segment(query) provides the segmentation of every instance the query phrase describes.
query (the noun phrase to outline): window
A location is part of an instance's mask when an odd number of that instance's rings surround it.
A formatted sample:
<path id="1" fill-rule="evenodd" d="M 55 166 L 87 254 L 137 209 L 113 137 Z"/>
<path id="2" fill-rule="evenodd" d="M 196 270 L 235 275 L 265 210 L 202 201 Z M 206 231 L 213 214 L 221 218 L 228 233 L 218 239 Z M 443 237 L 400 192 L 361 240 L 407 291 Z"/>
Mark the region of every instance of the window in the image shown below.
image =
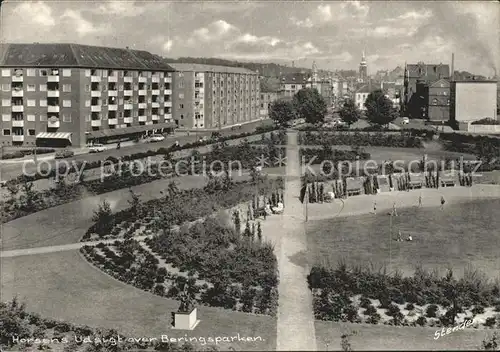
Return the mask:
<path id="1" fill-rule="evenodd" d="M 123 105 L 124 101 L 124 99 L 123 98 L 119 98 L 119 105 Z"/>
<path id="2" fill-rule="evenodd" d="M 85 90 L 86 92 L 90 92 L 90 85 L 85 85 Z"/>
<path id="3" fill-rule="evenodd" d="M 123 91 L 124 90 L 124 86 L 123 85 L 119 85 L 119 91 Z M 121 70 L 120 72 L 122 72 Z"/>
<path id="4" fill-rule="evenodd" d="M 39 71 L 39 75 L 42 76 L 47 76 L 48 74 L 47 70 L 45 69 L 40 69 Z"/>
<path id="5" fill-rule="evenodd" d="M 183 113 L 182 115 L 181 113 L 180 118 L 183 119 L 184 117 Z"/>
<path id="6" fill-rule="evenodd" d="M 91 105 L 91 100 L 85 100 L 85 107 L 90 107 Z"/>
<path id="7" fill-rule="evenodd" d="M 27 76 L 33 77 L 36 76 L 36 70 L 31 68 L 28 68 L 27 71 Z"/>
<path id="8" fill-rule="evenodd" d="M 2 132 L 4 136 L 10 136 L 11 134 L 11 133 L 10 129 L 3 129 L 3 132 Z"/>
<path id="9" fill-rule="evenodd" d="M 40 120 L 41 122 L 46 121 L 47 121 L 47 116 L 45 115 L 40 115 Z"/>
<path id="10" fill-rule="evenodd" d="M 182 110 L 184 108 L 184 104 L 179 104 L 179 106 Z"/>
<path id="11" fill-rule="evenodd" d="M 71 75 L 71 69 L 63 69 L 63 76 L 66 77 L 70 77 Z"/>
<path id="12" fill-rule="evenodd" d="M 28 135 L 31 136 L 35 136 L 35 129 L 28 129 Z"/>
<path id="13" fill-rule="evenodd" d="M 45 84 L 40 84 L 39 88 L 40 92 L 44 92 L 47 91 L 47 85 Z"/>
<path id="14" fill-rule="evenodd" d="M 179 82 L 178 87 L 180 88 L 184 88 L 184 81 L 182 80 L 180 81 Z"/>
<path id="15" fill-rule="evenodd" d="M 450 99 L 447 100 L 447 105 L 450 105 Z"/>
<path id="16" fill-rule="evenodd" d="M 63 107 L 71 107 L 71 100 L 63 100 Z"/>
<path id="17" fill-rule="evenodd" d="M 91 115 L 86 115 L 85 119 L 87 121 L 85 122 L 90 122 L 91 120 Z"/>
<path id="18" fill-rule="evenodd" d="M 91 72 L 88 68 L 86 71 L 85 69 L 85 77 L 90 77 L 91 76 Z"/>
<path id="19" fill-rule="evenodd" d="M 33 84 L 28 84 L 27 86 L 27 90 L 28 92 L 32 92 L 36 91 L 36 86 Z"/>
<path id="20" fill-rule="evenodd" d="M 184 94 L 183 93 L 179 93 L 179 99 L 184 99 Z"/>
<path id="21" fill-rule="evenodd" d="M 2 77 L 6 77 L 10 76 L 10 69 L 2 69 Z"/>
<path id="22" fill-rule="evenodd" d="M 28 114 L 27 117 L 27 121 L 34 122 L 35 120 L 35 115 L 33 114 Z"/>
<path id="23" fill-rule="evenodd" d="M 40 102 L 40 107 L 47 107 L 47 100 L 45 99 L 41 99 Z"/>
<path id="24" fill-rule="evenodd" d="M 5 122 L 11 121 L 11 115 L 9 114 L 2 114 L 2 121 Z"/>
<path id="25" fill-rule="evenodd" d="M 71 92 L 71 84 L 63 84 L 63 92 Z"/>
<path id="26" fill-rule="evenodd" d="M 63 114 L 63 122 L 71 122 L 71 114 L 67 113 L 68 114 Z"/>
<path id="27" fill-rule="evenodd" d="M 30 107 L 35 107 L 36 105 L 36 100 L 32 99 L 28 99 L 27 102 L 27 106 Z"/>
<path id="28" fill-rule="evenodd" d="M 11 85 L 9 84 L 2 84 L 2 91 L 3 91 L 7 92 L 11 90 Z"/>

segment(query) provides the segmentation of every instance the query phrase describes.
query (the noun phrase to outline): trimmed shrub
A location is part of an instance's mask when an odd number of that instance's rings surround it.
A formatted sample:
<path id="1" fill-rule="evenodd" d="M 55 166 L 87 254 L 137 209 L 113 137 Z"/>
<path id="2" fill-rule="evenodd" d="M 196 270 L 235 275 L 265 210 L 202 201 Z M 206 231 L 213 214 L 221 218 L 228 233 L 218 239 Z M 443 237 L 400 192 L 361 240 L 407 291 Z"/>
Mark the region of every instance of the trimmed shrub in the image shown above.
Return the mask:
<path id="1" fill-rule="evenodd" d="M 437 316 L 438 306 L 434 304 L 432 304 L 428 306 L 426 310 L 426 316 L 429 318 L 436 318 Z"/>

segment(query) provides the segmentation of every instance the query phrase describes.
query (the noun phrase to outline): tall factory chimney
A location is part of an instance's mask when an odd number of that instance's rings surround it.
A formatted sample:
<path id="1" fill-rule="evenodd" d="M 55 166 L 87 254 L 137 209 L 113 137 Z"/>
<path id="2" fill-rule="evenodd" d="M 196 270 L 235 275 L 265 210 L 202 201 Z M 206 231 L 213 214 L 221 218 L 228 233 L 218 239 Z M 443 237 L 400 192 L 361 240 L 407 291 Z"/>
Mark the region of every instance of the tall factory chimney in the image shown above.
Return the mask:
<path id="1" fill-rule="evenodd" d="M 451 66 L 451 81 L 454 81 L 454 53 L 452 53 Z"/>

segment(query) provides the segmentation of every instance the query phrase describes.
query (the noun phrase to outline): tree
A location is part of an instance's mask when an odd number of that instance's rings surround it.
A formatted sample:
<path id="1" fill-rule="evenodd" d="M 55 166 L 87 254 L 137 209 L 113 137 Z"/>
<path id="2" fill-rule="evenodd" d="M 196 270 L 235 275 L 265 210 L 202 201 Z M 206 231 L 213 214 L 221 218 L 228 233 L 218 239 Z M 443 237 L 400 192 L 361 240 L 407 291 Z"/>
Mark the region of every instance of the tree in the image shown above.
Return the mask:
<path id="1" fill-rule="evenodd" d="M 395 119 L 397 118 L 397 112 L 393 105 L 391 100 L 385 96 L 384 92 L 379 89 L 369 94 L 365 102 L 366 112 L 367 118 L 369 122 L 376 125 L 383 126 L 387 125 Z"/>
<path id="2" fill-rule="evenodd" d="M 292 101 L 284 100 L 283 99 L 272 102 L 269 111 L 269 117 L 274 120 L 276 124 L 280 126 L 287 127 L 290 121 L 296 118 L 297 114 L 296 113 L 295 107 Z"/>
<path id="3" fill-rule="evenodd" d="M 114 219 L 109 201 L 104 200 L 99 206 L 97 210 L 95 211 L 92 219 L 95 223 L 95 231 L 98 235 L 102 236 L 109 235 L 114 226 Z"/>
<path id="4" fill-rule="evenodd" d="M 305 88 L 296 93 L 293 99 L 294 105 L 299 117 L 305 119 L 309 123 L 315 124 L 322 123 L 327 113 L 327 105 L 323 97 L 319 93 L 317 89 L 311 88 Z"/>
<path id="5" fill-rule="evenodd" d="M 344 122 L 349 126 L 356 122 L 360 119 L 361 114 L 355 103 L 353 99 L 347 99 L 341 109 L 339 113 L 342 120 Z"/>
<path id="6" fill-rule="evenodd" d="M 132 215 L 132 216 L 137 217 L 139 217 L 141 215 L 140 208 L 141 204 L 140 200 L 140 196 L 136 193 L 130 188 L 129 191 L 131 195 L 131 199 L 129 200 L 128 201 Z"/>

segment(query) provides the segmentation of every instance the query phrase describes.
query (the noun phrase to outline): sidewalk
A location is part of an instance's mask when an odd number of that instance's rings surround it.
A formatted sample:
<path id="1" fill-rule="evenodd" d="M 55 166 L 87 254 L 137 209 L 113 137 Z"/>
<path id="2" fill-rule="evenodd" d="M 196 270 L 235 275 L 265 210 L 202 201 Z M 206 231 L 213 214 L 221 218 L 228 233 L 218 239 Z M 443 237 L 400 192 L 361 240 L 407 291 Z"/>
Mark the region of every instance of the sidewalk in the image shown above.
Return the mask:
<path id="1" fill-rule="evenodd" d="M 317 351 L 316 343 L 313 310 L 313 298 L 307 284 L 307 276 L 309 272 L 306 255 L 307 249 L 307 241 L 304 223 L 304 209 L 299 200 L 301 183 L 300 178 L 300 166 L 297 142 L 297 131 L 288 132 L 287 160 L 285 192 L 285 209 L 282 218 L 282 233 L 277 250 L 278 254 L 279 278 L 279 300 L 277 330 L 277 351 Z"/>

